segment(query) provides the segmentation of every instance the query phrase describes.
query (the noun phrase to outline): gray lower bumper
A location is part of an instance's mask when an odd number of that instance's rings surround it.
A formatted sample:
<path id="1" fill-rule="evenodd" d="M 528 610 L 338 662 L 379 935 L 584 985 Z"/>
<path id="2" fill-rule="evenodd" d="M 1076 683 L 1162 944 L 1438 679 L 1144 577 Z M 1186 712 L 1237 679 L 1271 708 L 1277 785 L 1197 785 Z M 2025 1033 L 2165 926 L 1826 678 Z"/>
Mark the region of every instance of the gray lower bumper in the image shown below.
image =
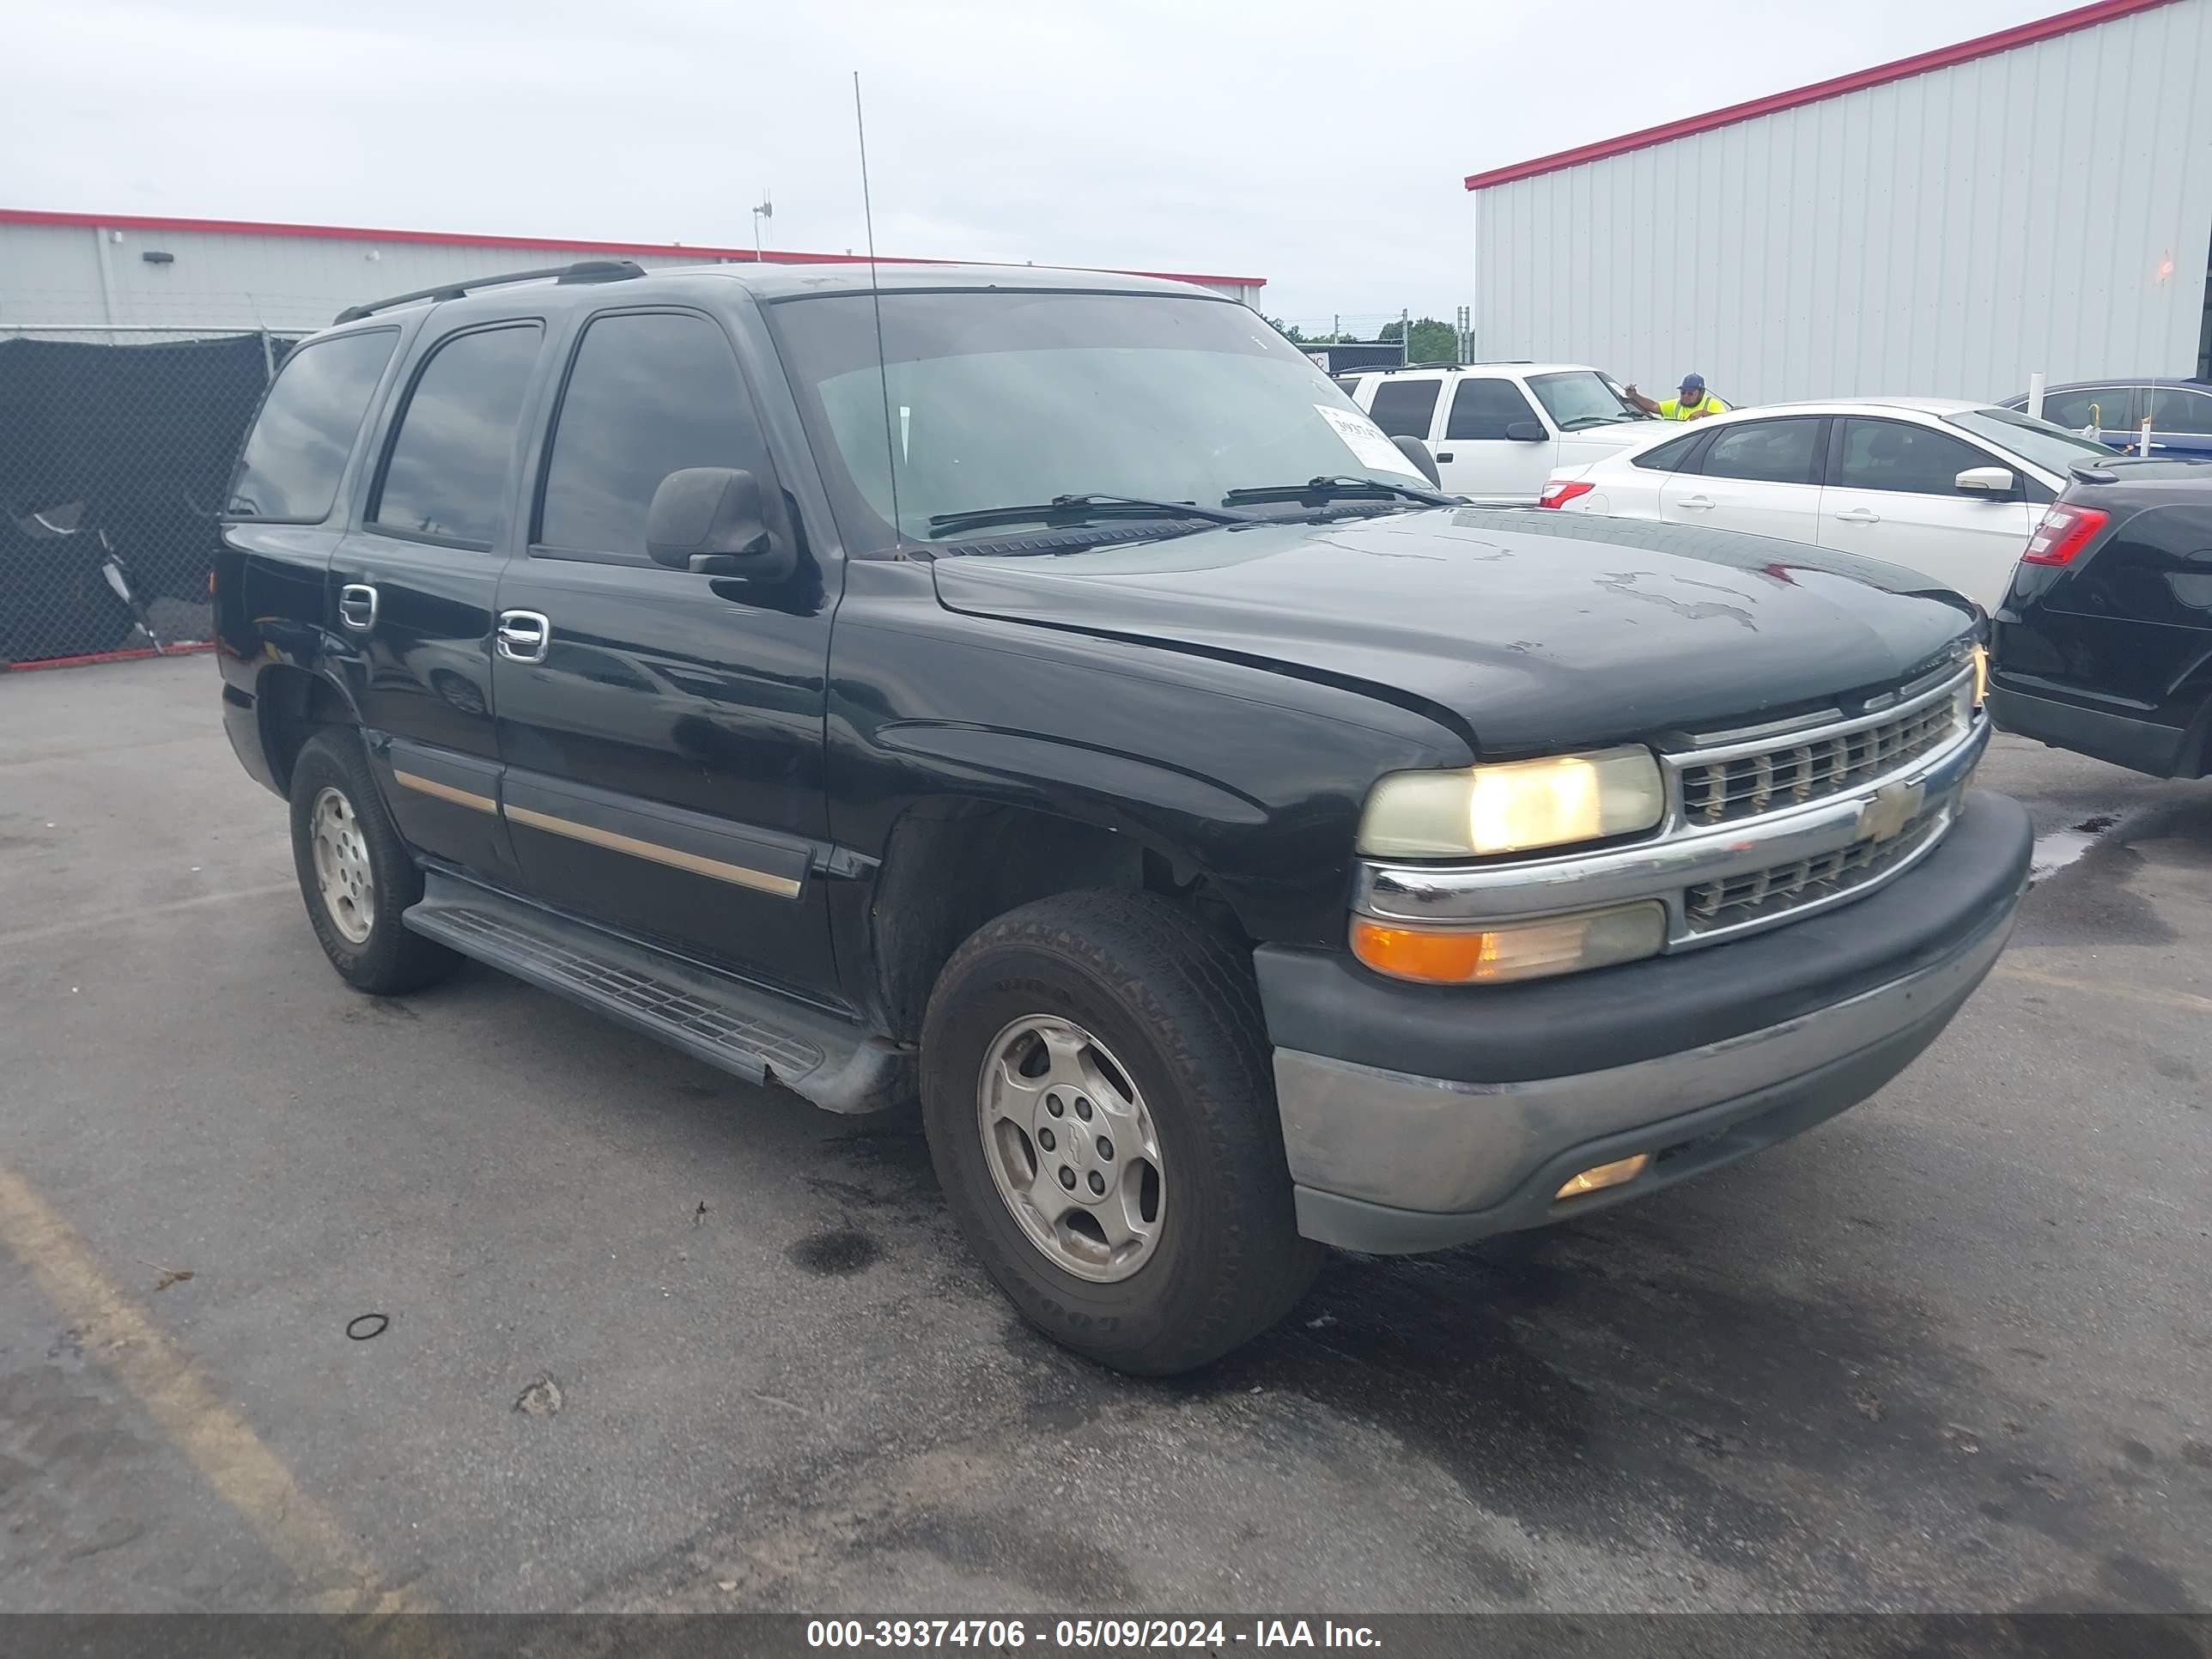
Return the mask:
<path id="1" fill-rule="evenodd" d="M 1942 960 L 1808 1015 L 1714 1043 L 1590 1073 L 1490 1085 L 1403 1074 L 1279 1047 L 1274 1073 L 1301 1232 L 1322 1242 L 1379 1255 L 1420 1252 L 1592 1212 L 1783 1139 L 1843 1110 L 1881 1088 L 1932 1041 L 1989 971 L 2012 931 L 2011 906 Z M 1576 1172 L 1642 1152 L 1657 1154 L 1653 1165 L 1630 1184 L 1560 1203 L 1553 1195 Z"/>

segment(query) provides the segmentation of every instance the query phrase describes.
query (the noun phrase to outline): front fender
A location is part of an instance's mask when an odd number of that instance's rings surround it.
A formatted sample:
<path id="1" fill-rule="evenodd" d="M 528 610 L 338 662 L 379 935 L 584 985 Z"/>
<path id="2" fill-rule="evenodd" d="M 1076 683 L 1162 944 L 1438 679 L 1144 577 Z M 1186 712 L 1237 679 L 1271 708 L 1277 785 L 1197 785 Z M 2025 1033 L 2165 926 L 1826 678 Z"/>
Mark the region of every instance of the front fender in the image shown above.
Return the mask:
<path id="1" fill-rule="evenodd" d="M 916 583 L 915 602 L 895 606 L 866 586 L 891 586 L 901 567 L 876 567 L 849 586 L 833 644 L 826 769 L 833 831 L 840 844 L 880 860 L 901 816 L 918 802 L 951 797 L 1010 805 L 1122 834 L 1171 860 L 1181 878 L 1203 877 L 1255 940 L 1328 947 L 1340 945 L 1358 815 L 1374 781 L 1387 772 L 1469 762 L 1466 743 L 1421 713 L 1344 688 L 1268 671 L 1262 665 L 945 611 Z"/>

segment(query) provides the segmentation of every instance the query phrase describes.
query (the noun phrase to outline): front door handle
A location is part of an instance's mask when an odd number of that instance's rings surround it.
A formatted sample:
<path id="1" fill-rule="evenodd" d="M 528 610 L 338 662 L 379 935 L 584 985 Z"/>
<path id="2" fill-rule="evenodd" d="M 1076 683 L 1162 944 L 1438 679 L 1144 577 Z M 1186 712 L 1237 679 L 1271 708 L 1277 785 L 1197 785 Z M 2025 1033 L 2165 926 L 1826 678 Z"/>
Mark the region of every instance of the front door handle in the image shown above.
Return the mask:
<path id="1" fill-rule="evenodd" d="M 527 663 L 543 663 L 550 647 L 551 632 L 550 620 L 541 613 L 516 610 L 500 612 L 495 636 L 497 654 L 512 660 Z"/>
<path id="2" fill-rule="evenodd" d="M 1860 507 L 1838 512 L 1834 516 L 1839 522 L 1858 525 L 1870 525 L 1881 522 L 1881 516 L 1870 509 Z"/>
<path id="3" fill-rule="evenodd" d="M 379 590 L 372 585 L 357 583 L 342 586 L 338 598 L 338 611 L 341 622 L 347 628 L 357 632 L 368 632 L 374 628 L 379 615 Z"/>
<path id="4" fill-rule="evenodd" d="M 1716 504 L 1712 498 L 1700 494 L 1681 497 L 1676 504 L 1683 509 L 1700 511 L 1711 509 Z"/>

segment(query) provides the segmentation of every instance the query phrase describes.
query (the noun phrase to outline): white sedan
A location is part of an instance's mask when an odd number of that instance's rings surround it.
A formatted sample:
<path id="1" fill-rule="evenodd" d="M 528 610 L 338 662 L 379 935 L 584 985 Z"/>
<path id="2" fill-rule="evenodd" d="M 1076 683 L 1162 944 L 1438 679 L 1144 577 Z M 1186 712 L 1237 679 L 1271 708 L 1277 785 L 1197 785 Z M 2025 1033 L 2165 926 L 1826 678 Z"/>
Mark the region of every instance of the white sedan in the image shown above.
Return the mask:
<path id="1" fill-rule="evenodd" d="M 1762 406 L 1700 420 L 1581 468 L 1556 471 L 1546 486 L 1541 505 L 1566 511 L 1709 525 L 1848 551 L 1913 568 L 1994 611 L 2044 507 L 2066 486 L 2070 463 L 2112 459 L 2113 450 L 2013 410 L 1948 400 L 1862 398 Z"/>

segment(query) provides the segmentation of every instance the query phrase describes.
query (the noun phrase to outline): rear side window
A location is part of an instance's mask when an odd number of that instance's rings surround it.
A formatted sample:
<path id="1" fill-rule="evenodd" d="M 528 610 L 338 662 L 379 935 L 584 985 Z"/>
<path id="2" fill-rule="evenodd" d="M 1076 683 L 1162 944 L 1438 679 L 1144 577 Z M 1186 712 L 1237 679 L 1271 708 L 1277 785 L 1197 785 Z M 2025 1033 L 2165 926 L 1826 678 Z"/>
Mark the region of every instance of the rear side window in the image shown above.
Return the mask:
<path id="1" fill-rule="evenodd" d="M 2150 411 L 2154 430 L 2193 434 L 2212 434 L 2212 396 L 2183 388 L 2160 387 L 2150 390 Z"/>
<path id="2" fill-rule="evenodd" d="M 2076 433 L 2094 425 L 2101 429 L 2120 429 L 2129 425 L 2130 395 L 2126 387 L 2096 387 L 2046 395 L 2040 419 Z"/>
<path id="3" fill-rule="evenodd" d="M 1893 421 L 1853 418 L 1844 420 L 1838 476 L 1831 481 L 1835 487 L 1929 495 L 1957 495 L 1956 475 L 1967 469 L 2002 465 L 1995 457 L 1938 431 Z"/>
<path id="4" fill-rule="evenodd" d="M 269 392 L 240 460 L 223 511 L 228 516 L 298 522 L 320 522 L 331 510 L 340 478 L 373 395 L 397 343 L 398 331 L 382 328 L 312 343 L 291 353 Z"/>
<path id="5" fill-rule="evenodd" d="M 1387 435 L 1427 439 L 1442 382 L 1435 379 L 1407 380 L 1395 377 L 1384 380 L 1377 387 L 1370 412 L 1373 420 Z"/>
<path id="6" fill-rule="evenodd" d="M 1814 480 L 1814 451 L 1821 422 L 1816 417 L 1794 417 L 1749 422 L 1729 428 L 1716 434 L 1699 470 L 1704 475 L 1784 483 L 1809 483 Z"/>
<path id="7" fill-rule="evenodd" d="M 559 410 L 546 474 L 538 542 L 558 549 L 645 557 L 645 528 L 649 505 L 660 483 L 672 471 L 702 465 L 747 469 L 765 478 L 765 446 L 731 348 L 717 325 L 696 313 L 616 313 L 591 321 L 578 349 Z"/>
<path id="8" fill-rule="evenodd" d="M 1448 418 L 1447 438 L 1467 441 L 1505 440 L 1507 427 L 1518 422 L 1541 425 L 1526 398 L 1512 382 L 1500 378 L 1462 380 L 1455 390 Z"/>
<path id="9" fill-rule="evenodd" d="M 540 326 L 532 322 L 459 334 L 436 346 L 419 375 L 390 446 L 371 520 L 386 532 L 489 549 L 502 517 L 519 419 L 541 337 Z"/>
<path id="10" fill-rule="evenodd" d="M 1356 399 L 1359 386 L 1358 377 L 1352 375 L 1336 377 L 1335 384 L 1349 397 Z"/>
<path id="11" fill-rule="evenodd" d="M 1672 471 L 1678 470 L 1686 463 L 1692 448 L 1706 435 L 1701 430 L 1693 432 L 1657 445 L 1631 458 L 1632 465 L 1650 470 Z"/>

